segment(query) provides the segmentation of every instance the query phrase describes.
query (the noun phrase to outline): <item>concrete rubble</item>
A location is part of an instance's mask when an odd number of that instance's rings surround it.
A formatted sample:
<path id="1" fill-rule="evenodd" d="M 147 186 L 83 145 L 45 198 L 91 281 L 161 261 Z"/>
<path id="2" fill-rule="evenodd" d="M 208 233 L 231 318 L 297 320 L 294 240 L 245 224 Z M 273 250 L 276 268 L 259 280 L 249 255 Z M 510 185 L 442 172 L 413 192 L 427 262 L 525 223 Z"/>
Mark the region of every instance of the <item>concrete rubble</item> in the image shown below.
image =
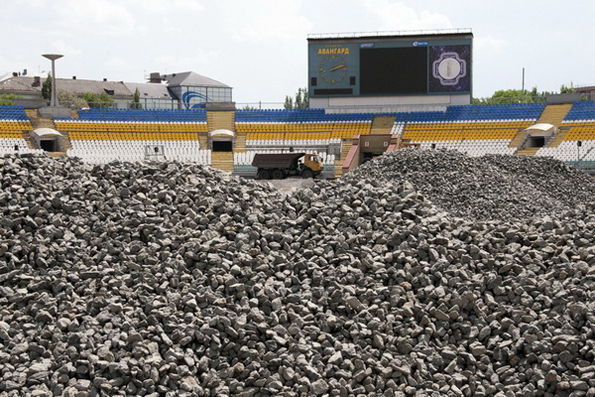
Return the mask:
<path id="1" fill-rule="evenodd" d="M 375 159 L 338 181 L 323 181 L 286 195 L 261 182 L 239 179 L 200 165 L 176 163 L 115 163 L 93 166 L 76 159 L 52 159 L 45 157 L 3 157 L 0 164 L 0 396 L 77 396 L 123 395 L 148 396 L 595 396 L 595 249 L 594 182 L 582 173 L 554 160 L 496 156 L 475 159 L 456 152 L 404 150 Z"/>

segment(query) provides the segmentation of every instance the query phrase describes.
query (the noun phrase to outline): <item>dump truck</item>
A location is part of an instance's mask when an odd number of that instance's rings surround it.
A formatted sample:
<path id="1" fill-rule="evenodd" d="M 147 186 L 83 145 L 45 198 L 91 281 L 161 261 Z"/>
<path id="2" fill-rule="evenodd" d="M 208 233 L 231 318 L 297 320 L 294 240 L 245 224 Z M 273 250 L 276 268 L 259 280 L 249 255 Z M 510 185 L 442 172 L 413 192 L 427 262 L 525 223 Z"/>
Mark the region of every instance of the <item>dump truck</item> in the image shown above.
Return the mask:
<path id="1" fill-rule="evenodd" d="M 315 154 L 307 153 L 298 153 L 291 152 L 289 153 L 260 153 L 256 154 L 253 160 L 252 165 L 257 168 L 257 179 L 283 179 L 289 176 L 300 176 L 303 178 L 314 178 L 323 172 L 323 164 L 319 157 Z"/>

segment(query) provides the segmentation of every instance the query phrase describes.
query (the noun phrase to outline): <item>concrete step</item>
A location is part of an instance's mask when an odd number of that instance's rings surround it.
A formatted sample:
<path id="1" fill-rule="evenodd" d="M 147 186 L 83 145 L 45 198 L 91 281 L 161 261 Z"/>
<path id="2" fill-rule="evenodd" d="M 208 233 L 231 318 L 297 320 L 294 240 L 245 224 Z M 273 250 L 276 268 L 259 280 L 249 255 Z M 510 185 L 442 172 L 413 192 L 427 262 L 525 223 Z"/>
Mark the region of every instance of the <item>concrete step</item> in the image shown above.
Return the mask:
<path id="1" fill-rule="evenodd" d="M 526 132 L 523 130 L 519 130 L 515 135 L 509 144 L 509 148 L 518 148 L 526 138 Z"/>
<path id="2" fill-rule="evenodd" d="M 234 168 L 233 152 L 212 152 L 211 157 L 211 166 L 217 169 L 228 172 L 233 172 Z"/>
<path id="3" fill-rule="evenodd" d="M 568 113 L 573 104 L 561 104 L 559 105 L 549 105 L 545 108 L 540 117 L 537 121 L 537 123 L 546 123 L 551 124 L 555 126 L 559 126 Z"/>
<path id="4" fill-rule="evenodd" d="M 533 156 L 539 151 L 540 147 L 535 147 L 537 148 L 527 148 L 520 150 L 515 153 L 516 155 L 525 156 Z"/>
<path id="5" fill-rule="evenodd" d="M 339 160 L 336 160 L 334 164 L 334 177 L 336 178 L 340 178 L 342 175 L 342 167 L 343 161 Z"/>
<path id="6" fill-rule="evenodd" d="M 395 120 L 395 116 L 375 116 L 371 128 L 371 135 L 386 135 L 390 134 Z"/>

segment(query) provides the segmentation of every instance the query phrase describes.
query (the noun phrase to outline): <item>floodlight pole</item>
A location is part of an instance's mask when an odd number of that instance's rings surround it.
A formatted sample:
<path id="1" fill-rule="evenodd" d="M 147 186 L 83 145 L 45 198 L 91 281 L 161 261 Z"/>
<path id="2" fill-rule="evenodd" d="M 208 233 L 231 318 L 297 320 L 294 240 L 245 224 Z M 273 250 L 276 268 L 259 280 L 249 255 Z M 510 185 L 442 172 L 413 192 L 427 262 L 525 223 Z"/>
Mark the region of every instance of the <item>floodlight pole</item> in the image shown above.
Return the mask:
<path id="1" fill-rule="evenodd" d="M 57 97 L 56 78 L 55 67 L 55 60 L 59 59 L 59 58 L 63 57 L 63 55 L 57 54 L 42 54 L 42 56 L 46 58 L 51 60 L 52 76 L 51 75 L 52 79 L 51 100 L 50 105 L 52 107 L 60 106 L 59 105 Z"/>

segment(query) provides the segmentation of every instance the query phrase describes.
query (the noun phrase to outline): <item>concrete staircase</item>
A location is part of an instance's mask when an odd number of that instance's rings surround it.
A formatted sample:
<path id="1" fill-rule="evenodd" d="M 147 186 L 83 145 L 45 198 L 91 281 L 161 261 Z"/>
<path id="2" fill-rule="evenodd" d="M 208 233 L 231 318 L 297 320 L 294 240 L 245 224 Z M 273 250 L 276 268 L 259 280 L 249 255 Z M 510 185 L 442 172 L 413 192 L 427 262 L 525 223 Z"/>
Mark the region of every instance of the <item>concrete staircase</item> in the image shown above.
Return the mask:
<path id="1" fill-rule="evenodd" d="M 516 155 L 525 156 L 533 156 L 542 148 L 538 147 L 529 147 L 531 148 L 527 148 L 520 150 L 519 150 L 515 153 Z"/>
<path id="2" fill-rule="evenodd" d="M 519 148 L 520 146 L 524 141 L 527 135 L 524 129 L 520 129 L 515 135 L 509 144 L 509 148 Z"/>
<path id="3" fill-rule="evenodd" d="M 211 152 L 211 166 L 214 168 L 231 173 L 234 169 L 234 163 L 233 152 Z"/>
<path id="4" fill-rule="evenodd" d="M 546 146 L 549 147 L 558 147 L 563 141 L 565 137 L 568 133 L 570 129 L 567 126 L 566 128 L 560 129 L 556 135 L 552 138 Z"/>
<path id="5" fill-rule="evenodd" d="M 52 129 L 57 131 L 57 128 L 52 118 L 45 118 L 40 116 L 39 110 L 35 109 L 26 109 L 25 111 L 31 123 L 33 131 L 42 128 L 47 128 Z M 72 149 L 72 145 L 69 138 L 68 134 L 61 133 L 63 139 L 61 139 L 64 152 L 47 152 L 49 156 L 54 157 L 66 156 L 66 150 Z M 40 149 L 34 145 L 30 137 L 30 134 L 23 133 L 24 137 L 28 144 L 29 148 L 34 149 Z M 73 117 L 78 117 L 78 112 L 73 111 Z"/>
<path id="6" fill-rule="evenodd" d="M 342 140 L 341 145 L 341 155 L 339 160 L 335 160 L 334 167 L 334 177 L 339 179 L 342 175 L 342 167 L 343 163 L 349 152 L 352 146 L 352 140 L 348 139 L 350 140 Z"/>
<path id="7" fill-rule="evenodd" d="M 386 135 L 390 134 L 396 117 L 394 116 L 375 116 L 373 122 L 372 121 L 371 132 L 372 135 Z"/>
<path id="8" fill-rule="evenodd" d="M 34 130 L 41 127 L 36 127 L 39 123 L 40 116 L 39 115 L 39 111 L 36 109 L 25 109 L 25 112 L 31 123 L 33 131 Z M 27 143 L 28 149 L 40 149 L 34 145 L 31 139 L 31 131 L 23 131 L 22 137 Z"/>
<path id="9" fill-rule="evenodd" d="M 572 106 L 572 104 L 562 104 L 558 105 L 549 105 L 545 108 L 540 117 L 537 121 L 537 123 L 546 123 L 551 124 L 558 127 L 564 119 Z"/>
<path id="10" fill-rule="evenodd" d="M 559 127 L 566 116 L 570 110 L 573 104 L 563 104 L 561 105 L 548 105 L 544 110 L 538 121 L 540 123 L 548 123 L 553 125 Z M 564 139 L 568 132 L 568 129 L 563 128 L 558 130 L 557 134 L 547 143 L 546 147 L 558 147 Z"/>
<path id="11" fill-rule="evenodd" d="M 557 127 L 561 124 L 568 112 L 572 106 L 572 104 L 563 104 L 559 105 L 548 105 L 544 110 L 536 122 L 536 124 L 544 123 L 551 124 Z M 509 148 L 519 148 L 524 143 L 527 136 L 524 130 L 519 130 L 509 144 Z M 548 147 L 557 147 L 562 141 L 565 133 L 559 132 L 549 143 Z M 517 150 L 516 154 L 523 155 L 534 155 L 530 153 L 532 148 Z M 529 150 L 529 153 L 525 153 L 525 150 Z"/>
<path id="12" fill-rule="evenodd" d="M 199 145 L 201 150 L 205 150 L 209 149 L 208 144 L 208 137 L 207 133 L 199 133 L 199 137 L 198 135 L 199 141 Z"/>
<path id="13" fill-rule="evenodd" d="M 26 141 L 28 149 L 38 149 L 33 143 L 29 132 L 23 131 L 22 136 L 25 141 Z"/>
<path id="14" fill-rule="evenodd" d="M 235 111 L 208 111 L 207 114 L 207 119 L 208 131 L 213 131 L 221 129 L 235 131 Z"/>
<path id="15" fill-rule="evenodd" d="M 26 109 L 25 111 L 31 123 L 34 130 L 41 128 L 50 128 L 56 130 L 56 126 L 52 118 L 42 118 L 39 113 L 38 109 Z"/>
<path id="16" fill-rule="evenodd" d="M 243 153 L 247 151 L 246 146 L 246 133 L 237 133 L 235 137 L 234 150 L 234 152 L 241 152 Z"/>

